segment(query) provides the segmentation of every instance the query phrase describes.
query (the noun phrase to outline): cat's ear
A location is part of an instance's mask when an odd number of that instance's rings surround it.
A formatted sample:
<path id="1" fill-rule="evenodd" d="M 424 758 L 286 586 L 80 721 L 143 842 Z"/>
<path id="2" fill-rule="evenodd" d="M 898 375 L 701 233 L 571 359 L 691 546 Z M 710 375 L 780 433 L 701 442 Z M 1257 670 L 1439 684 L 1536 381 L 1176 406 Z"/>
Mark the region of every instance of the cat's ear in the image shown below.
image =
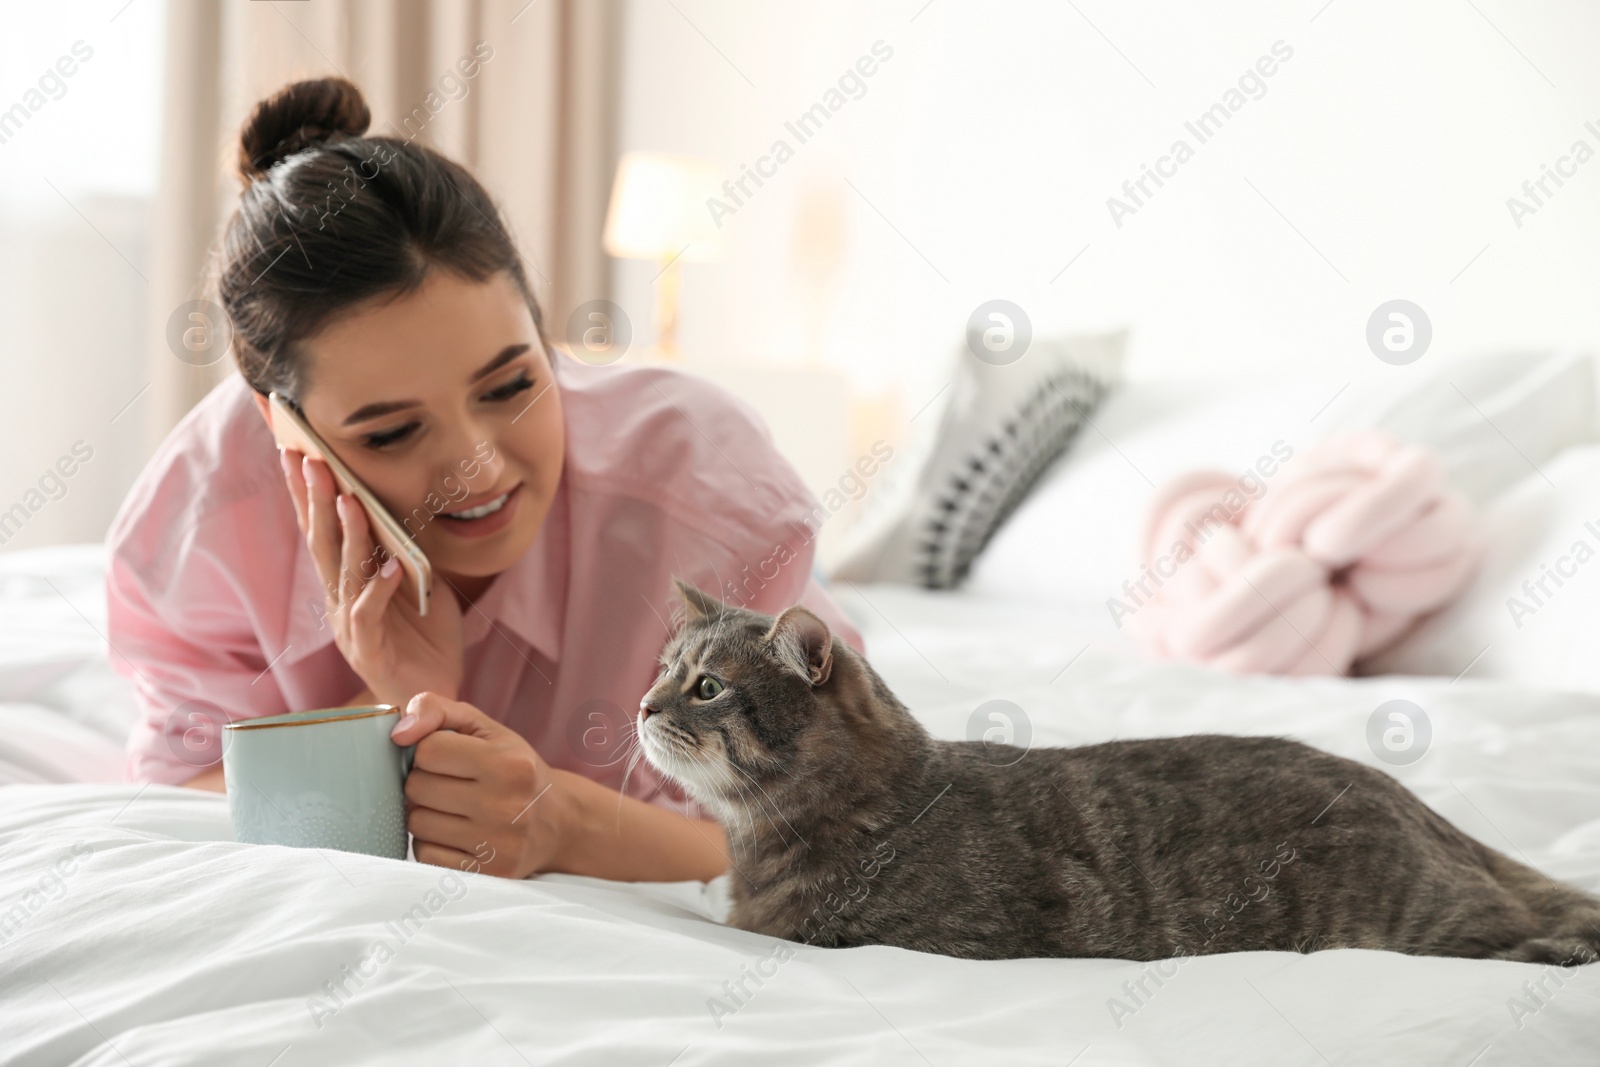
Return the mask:
<path id="1" fill-rule="evenodd" d="M 797 605 L 784 610 L 777 618 L 764 638 L 777 654 L 780 660 L 788 665 L 815 687 L 824 684 L 831 673 L 832 661 L 831 647 L 832 636 L 825 622 L 805 607 Z"/>
<path id="2" fill-rule="evenodd" d="M 673 578 L 673 583 L 684 610 L 683 622 L 691 622 L 696 623 L 715 618 L 724 612 L 724 606 L 722 602 L 681 579 Z"/>

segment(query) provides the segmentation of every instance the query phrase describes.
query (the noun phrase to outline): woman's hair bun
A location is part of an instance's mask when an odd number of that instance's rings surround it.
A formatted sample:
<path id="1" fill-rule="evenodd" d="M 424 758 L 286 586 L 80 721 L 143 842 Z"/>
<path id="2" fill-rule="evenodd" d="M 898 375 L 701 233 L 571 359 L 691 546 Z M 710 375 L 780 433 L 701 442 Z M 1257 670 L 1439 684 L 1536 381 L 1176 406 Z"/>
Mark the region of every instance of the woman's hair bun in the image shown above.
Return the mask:
<path id="1" fill-rule="evenodd" d="M 264 175 L 272 166 L 299 151 L 341 135 L 360 136 L 368 129 L 371 119 L 369 108 L 356 85 L 340 76 L 299 81 L 285 86 L 258 103 L 241 129 L 237 173 L 246 184 Z"/>

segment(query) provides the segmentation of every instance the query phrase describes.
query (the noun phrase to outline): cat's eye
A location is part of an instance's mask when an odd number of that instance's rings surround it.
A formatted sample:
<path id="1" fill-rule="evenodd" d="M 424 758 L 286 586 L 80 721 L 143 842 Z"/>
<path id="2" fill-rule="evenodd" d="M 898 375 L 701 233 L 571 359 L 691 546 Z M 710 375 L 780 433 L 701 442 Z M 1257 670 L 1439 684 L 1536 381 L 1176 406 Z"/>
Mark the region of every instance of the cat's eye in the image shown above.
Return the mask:
<path id="1" fill-rule="evenodd" d="M 711 700 L 724 690 L 723 683 L 708 675 L 701 677 L 696 689 L 696 694 L 700 700 Z"/>

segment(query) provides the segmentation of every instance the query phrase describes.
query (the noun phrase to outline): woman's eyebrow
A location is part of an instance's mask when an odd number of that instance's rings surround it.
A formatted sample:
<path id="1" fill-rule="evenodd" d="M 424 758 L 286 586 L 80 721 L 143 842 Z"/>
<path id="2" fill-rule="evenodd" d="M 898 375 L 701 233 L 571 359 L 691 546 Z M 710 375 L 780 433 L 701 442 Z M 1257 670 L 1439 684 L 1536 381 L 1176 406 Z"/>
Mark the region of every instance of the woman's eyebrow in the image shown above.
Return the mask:
<path id="1" fill-rule="evenodd" d="M 421 401 L 416 400 L 378 402 L 360 407 L 343 421 L 343 425 L 348 426 L 410 408 L 421 406 Z M 509 345 L 475 372 L 468 383 L 474 383 L 486 377 L 509 362 L 530 351 L 531 346 L 525 343 Z"/>
<path id="2" fill-rule="evenodd" d="M 366 421 L 409 408 L 421 406 L 421 402 L 416 400 L 394 401 L 379 402 L 363 406 L 346 418 L 342 425 L 347 426 Z"/>
<path id="3" fill-rule="evenodd" d="M 530 345 L 522 343 L 508 346 L 492 359 L 473 374 L 468 383 L 474 383 L 489 375 L 507 363 L 530 350 Z"/>

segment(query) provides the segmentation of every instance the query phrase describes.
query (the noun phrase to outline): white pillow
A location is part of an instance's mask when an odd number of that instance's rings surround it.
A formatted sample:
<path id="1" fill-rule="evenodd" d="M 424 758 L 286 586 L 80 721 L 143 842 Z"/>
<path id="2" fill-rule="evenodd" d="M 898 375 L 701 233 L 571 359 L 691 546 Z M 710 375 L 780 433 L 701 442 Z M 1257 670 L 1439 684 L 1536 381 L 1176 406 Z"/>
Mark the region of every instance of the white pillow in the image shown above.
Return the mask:
<path id="1" fill-rule="evenodd" d="M 1574 446 L 1547 461 L 1486 509 L 1480 526 L 1487 548 L 1476 580 L 1456 602 L 1429 618 L 1398 645 L 1363 665 L 1362 674 L 1403 673 L 1516 681 L 1547 688 L 1600 691 L 1600 525 L 1600 443 Z"/>
<path id="2" fill-rule="evenodd" d="M 1325 383 L 1302 381 L 1248 386 L 1231 383 L 1138 383 L 1121 386 L 1102 403 L 1069 454 L 1047 475 L 996 536 L 975 565 L 965 589 L 981 595 L 1097 607 L 1109 631 L 1117 630 L 1104 605 L 1109 598 L 1124 596 L 1122 583 L 1140 578 L 1139 553 L 1147 511 L 1156 488 L 1180 474 L 1200 468 L 1245 472 L 1280 443 L 1280 451 L 1303 448 L 1307 420 L 1331 394 Z"/>
<path id="3" fill-rule="evenodd" d="M 1330 411 L 1324 430 L 1377 425 L 1408 441 L 1431 446 L 1441 454 L 1449 481 L 1475 503 L 1485 504 L 1526 477 L 1535 465 L 1573 444 L 1596 439 L 1596 371 L 1592 354 L 1571 350 L 1488 353 L 1451 361 L 1414 389 L 1366 387 Z"/>
<path id="4" fill-rule="evenodd" d="M 981 595 L 1100 607 L 1109 633 L 1118 630 L 1105 606 L 1108 599 L 1128 596 L 1122 584 L 1140 579 L 1139 546 L 1154 489 L 1179 474 L 1202 468 L 1238 472 L 1280 469 L 1286 453 L 1297 454 L 1319 439 L 1349 427 L 1376 425 L 1439 451 L 1452 483 L 1481 506 L 1569 444 L 1597 437 L 1594 359 L 1583 352 L 1496 353 L 1451 361 L 1424 379 L 1383 377 L 1357 385 L 1308 377 L 1272 383 L 1130 383 L 1115 390 L 1091 416 L 1091 426 L 996 535 L 974 567 L 966 588 Z"/>

